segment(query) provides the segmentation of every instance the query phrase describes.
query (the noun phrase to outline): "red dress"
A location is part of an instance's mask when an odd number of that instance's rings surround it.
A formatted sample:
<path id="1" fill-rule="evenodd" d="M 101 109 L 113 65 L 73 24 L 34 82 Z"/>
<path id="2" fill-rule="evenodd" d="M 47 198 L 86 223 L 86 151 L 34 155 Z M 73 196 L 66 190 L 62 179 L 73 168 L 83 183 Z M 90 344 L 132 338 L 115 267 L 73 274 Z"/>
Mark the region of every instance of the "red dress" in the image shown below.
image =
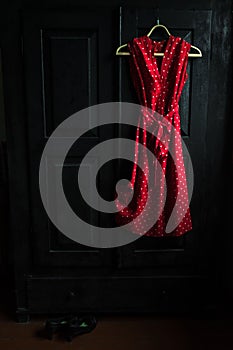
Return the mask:
<path id="1" fill-rule="evenodd" d="M 118 224 L 129 224 L 132 232 L 156 237 L 167 236 L 179 236 L 192 229 L 192 225 L 188 197 L 186 175 L 184 165 L 180 131 L 179 101 L 183 87 L 187 78 L 187 71 L 188 54 L 191 45 L 180 37 L 175 37 L 171 35 L 168 39 L 158 42 L 146 36 L 135 38 L 128 44 L 131 76 L 140 104 L 156 112 L 168 121 L 179 134 L 178 138 L 171 129 L 167 128 L 165 133 L 163 125 L 158 129 L 159 137 L 152 136 L 147 133 L 148 126 L 153 126 L 153 116 L 143 113 L 139 117 L 136 135 L 135 158 L 134 166 L 132 171 L 131 186 L 134 191 L 133 199 L 127 207 L 116 199 L 116 204 L 118 209 L 117 220 Z M 155 163 L 155 168 L 148 167 L 148 160 L 145 153 L 139 150 L 139 142 L 151 150 L 156 157 L 165 175 L 157 181 L 156 174 L 158 170 Z M 149 195 L 146 174 L 153 178 L 154 184 L 152 191 L 157 192 L 157 199 L 151 203 L 146 212 L 142 213 Z M 155 216 L 160 213 L 150 229 L 145 233 L 144 227 L 149 216 Z M 167 227 L 170 216 L 178 223 L 169 233 Z M 143 161 L 144 166 L 143 173 L 137 165 L 140 156 Z M 163 57 L 155 57 L 153 52 L 165 52 Z M 171 147 L 174 147 L 171 157 Z"/>

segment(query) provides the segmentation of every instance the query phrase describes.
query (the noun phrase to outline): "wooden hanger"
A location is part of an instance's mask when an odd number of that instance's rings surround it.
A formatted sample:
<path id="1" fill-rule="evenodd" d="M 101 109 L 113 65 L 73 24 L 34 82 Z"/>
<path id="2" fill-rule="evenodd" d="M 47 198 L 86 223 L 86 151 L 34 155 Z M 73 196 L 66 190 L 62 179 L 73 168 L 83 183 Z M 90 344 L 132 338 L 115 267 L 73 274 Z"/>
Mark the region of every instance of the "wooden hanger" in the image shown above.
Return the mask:
<path id="1" fill-rule="evenodd" d="M 169 36 L 171 35 L 171 34 L 167 28 L 167 27 L 161 24 L 159 24 L 159 19 L 157 19 L 157 24 L 151 29 L 147 35 L 149 37 L 155 29 L 160 28 L 164 29 Z M 202 57 L 202 53 L 200 49 L 193 45 L 191 45 L 191 49 L 192 48 L 199 52 L 197 53 L 190 53 L 189 52 L 188 57 L 194 57 L 194 58 L 198 57 Z M 130 55 L 130 53 L 128 52 L 120 52 L 120 51 L 123 47 L 127 47 L 127 44 L 125 44 L 120 46 L 119 46 L 117 50 L 116 49 L 116 54 L 117 56 L 122 55 Z M 160 56 L 160 57 L 164 56 L 164 53 L 154 53 L 154 56 Z"/>

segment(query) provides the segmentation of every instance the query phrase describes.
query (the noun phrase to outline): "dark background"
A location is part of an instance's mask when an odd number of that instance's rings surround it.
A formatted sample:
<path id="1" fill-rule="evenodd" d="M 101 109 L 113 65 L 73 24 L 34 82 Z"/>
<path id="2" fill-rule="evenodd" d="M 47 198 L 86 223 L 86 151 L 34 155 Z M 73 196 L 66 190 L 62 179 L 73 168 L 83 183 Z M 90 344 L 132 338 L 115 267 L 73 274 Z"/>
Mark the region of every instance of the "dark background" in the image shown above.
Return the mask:
<path id="1" fill-rule="evenodd" d="M 1 27 L 0 41 L 1 49 L 0 74 L 0 135 L 1 143 L 0 158 L 0 207 L 1 229 L 0 267 L 3 290 L 20 319 L 27 319 L 29 313 L 52 312 L 66 312 L 73 308 L 108 312 L 115 311 L 184 311 L 192 309 L 192 305 L 202 305 L 203 310 L 222 309 L 232 306 L 233 278 L 232 167 L 232 1 L 158 1 L 130 2 L 106 1 L 98 2 L 98 7 L 94 2 L 50 1 L 41 2 L 20 1 L 2 2 L 0 7 Z M 182 134 L 191 154 L 196 173 L 194 195 L 191 207 L 194 219 L 194 231 L 183 238 L 166 240 L 144 238 L 131 245 L 113 250 L 92 250 L 74 243 L 58 232 L 48 221 L 41 204 L 38 192 L 38 163 L 46 138 L 59 123 L 74 111 L 96 103 L 115 101 L 137 102 L 130 80 L 126 58 L 115 57 L 114 53 L 120 42 L 125 43 L 136 36 L 146 34 L 156 22 L 157 6 L 159 6 L 160 21 L 171 29 L 172 34 L 181 36 L 202 49 L 204 58 L 190 61 L 188 69 L 189 79 L 184 90 L 181 102 Z M 76 174 L 72 164 L 84 156 L 74 150 L 67 165 L 64 182 L 68 192 L 72 193 L 72 180 Z M 88 140 L 83 140 L 84 148 L 94 144 L 117 132 L 113 129 L 95 134 Z M 91 38 L 91 45 L 87 51 L 84 43 L 69 44 L 68 36 L 74 39 L 80 36 Z M 89 71 L 91 78 L 91 91 L 86 85 L 86 77 L 79 68 Z M 43 110 L 44 106 L 46 110 L 47 136 L 43 133 Z M 91 52 L 90 67 L 86 63 L 85 52 Z M 42 100 L 42 77 L 44 81 L 45 106 Z M 41 75 L 41 56 L 44 61 L 44 76 Z M 59 84 L 61 77 L 67 80 L 62 89 Z M 102 185 L 111 186 L 103 174 Z M 40 32 L 42 28 L 43 53 L 41 50 Z M 66 62 L 66 53 L 71 58 Z M 110 167 L 108 171 L 114 173 L 114 169 Z M 155 294 L 159 303 L 154 302 Z M 68 100 L 73 93 L 73 100 Z"/>

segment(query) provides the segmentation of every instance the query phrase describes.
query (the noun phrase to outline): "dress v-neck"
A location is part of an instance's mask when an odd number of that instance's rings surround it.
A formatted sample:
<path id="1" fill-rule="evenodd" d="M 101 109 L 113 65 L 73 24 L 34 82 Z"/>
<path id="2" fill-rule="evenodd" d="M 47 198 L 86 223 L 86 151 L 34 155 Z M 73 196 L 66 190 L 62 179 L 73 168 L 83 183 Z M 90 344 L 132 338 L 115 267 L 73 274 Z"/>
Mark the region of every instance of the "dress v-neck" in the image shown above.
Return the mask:
<path id="1" fill-rule="evenodd" d="M 153 59 L 154 66 L 157 72 L 157 74 L 160 80 L 162 79 L 163 75 L 162 73 L 164 68 L 164 62 L 166 58 L 168 51 L 169 50 L 167 50 L 170 43 L 171 39 L 173 39 L 173 35 L 169 35 L 168 39 L 162 40 L 163 41 L 158 41 L 154 40 L 147 36 L 143 36 L 151 43 L 151 45 L 153 48 L 152 52 L 151 50 L 151 55 Z M 158 44 L 164 43 L 166 42 L 163 53 L 164 53 L 164 56 L 162 56 L 162 61 L 159 70 L 157 59 L 154 55 L 155 52 L 160 52 L 154 50 L 157 48 Z"/>

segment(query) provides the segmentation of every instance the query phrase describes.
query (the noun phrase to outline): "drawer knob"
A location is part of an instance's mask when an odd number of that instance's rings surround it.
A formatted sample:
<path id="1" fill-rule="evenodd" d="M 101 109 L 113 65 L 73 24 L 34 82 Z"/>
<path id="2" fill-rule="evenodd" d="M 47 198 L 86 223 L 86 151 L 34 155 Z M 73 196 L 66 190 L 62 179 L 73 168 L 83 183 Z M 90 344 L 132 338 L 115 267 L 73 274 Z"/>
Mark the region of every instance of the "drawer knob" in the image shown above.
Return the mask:
<path id="1" fill-rule="evenodd" d="M 77 293 L 73 291 L 70 291 L 68 295 L 70 298 L 73 298 L 77 296 Z"/>

